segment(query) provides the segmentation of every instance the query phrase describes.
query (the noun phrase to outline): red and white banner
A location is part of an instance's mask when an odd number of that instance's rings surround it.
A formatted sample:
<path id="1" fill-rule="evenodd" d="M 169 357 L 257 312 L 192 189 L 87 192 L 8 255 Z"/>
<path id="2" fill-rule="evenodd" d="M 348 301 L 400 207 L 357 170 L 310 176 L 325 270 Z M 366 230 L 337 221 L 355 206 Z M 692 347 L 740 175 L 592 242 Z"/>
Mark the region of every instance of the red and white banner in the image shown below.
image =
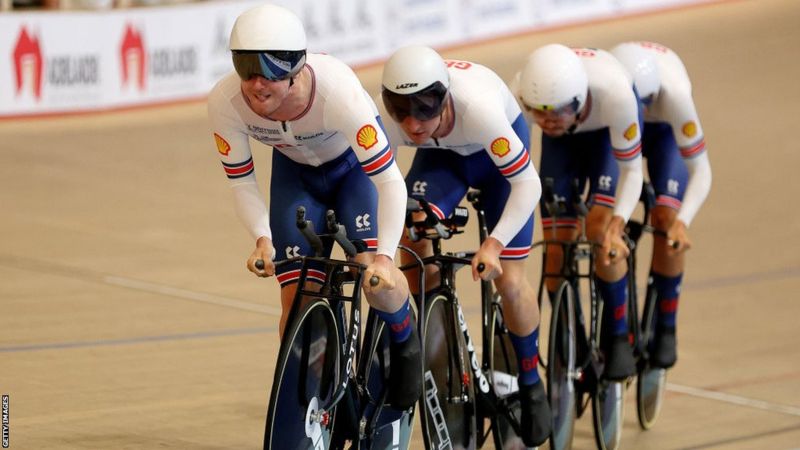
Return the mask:
<path id="1" fill-rule="evenodd" d="M 261 2 L 250 0 L 233 2 L 210 2 L 169 7 L 89 12 L 66 12 L 58 11 L 0 14 L 0 98 L 0 118 L 111 109 L 204 97 L 216 81 L 232 68 L 227 47 L 230 30 L 237 15 L 242 11 Z M 306 26 L 310 51 L 329 53 L 353 65 L 383 60 L 398 46 L 415 43 L 441 47 L 548 26 L 709 0 L 395 0 L 386 2 L 365 0 L 276 0 L 281 4 L 295 11 Z"/>

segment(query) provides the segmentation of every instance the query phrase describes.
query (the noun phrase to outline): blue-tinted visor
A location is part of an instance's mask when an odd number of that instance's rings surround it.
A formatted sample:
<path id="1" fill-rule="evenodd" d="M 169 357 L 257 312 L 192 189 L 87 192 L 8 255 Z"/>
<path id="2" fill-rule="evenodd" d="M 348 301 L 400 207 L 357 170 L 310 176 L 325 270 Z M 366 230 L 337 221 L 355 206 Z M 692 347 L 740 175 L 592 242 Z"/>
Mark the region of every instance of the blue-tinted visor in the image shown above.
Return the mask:
<path id="1" fill-rule="evenodd" d="M 418 92 L 410 94 L 398 94 L 383 87 L 382 94 L 383 101 L 388 113 L 398 122 L 402 122 L 406 117 L 411 116 L 418 120 L 423 121 L 431 120 L 441 114 L 444 107 L 448 89 L 439 81 L 426 88 Z"/>
<path id="2" fill-rule="evenodd" d="M 296 75 L 302 68 L 305 64 L 306 54 L 306 50 L 294 51 L 258 51 L 232 50 L 232 56 L 233 64 L 237 73 L 242 80 L 248 80 L 256 76 L 260 76 L 272 81 L 278 81 L 287 79 Z"/>

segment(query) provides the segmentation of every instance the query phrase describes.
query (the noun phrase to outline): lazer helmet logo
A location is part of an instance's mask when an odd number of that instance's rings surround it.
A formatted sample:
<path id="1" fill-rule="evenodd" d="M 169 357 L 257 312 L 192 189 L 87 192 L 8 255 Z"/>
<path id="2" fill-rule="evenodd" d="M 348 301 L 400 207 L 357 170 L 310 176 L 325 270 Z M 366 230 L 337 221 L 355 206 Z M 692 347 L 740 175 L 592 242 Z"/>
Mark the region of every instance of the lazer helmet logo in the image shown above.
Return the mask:
<path id="1" fill-rule="evenodd" d="M 28 33 L 27 29 L 23 27 L 20 32 L 18 39 L 14 48 L 13 57 L 15 68 L 15 76 L 16 94 L 19 95 L 24 92 L 30 92 L 38 101 L 41 97 L 43 62 L 42 54 L 38 38 Z"/>
<path id="2" fill-rule="evenodd" d="M 127 23 L 120 48 L 121 67 L 122 77 L 122 85 L 126 87 L 129 83 L 137 85 L 140 91 L 145 89 L 145 79 L 147 60 L 143 39 L 140 32 L 130 24 Z"/>
<path id="3" fill-rule="evenodd" d="M 418 83 L 405 83 L 397 85 L 395 89 L 405 89 L 415 87 L 419 86 L 418 85 Z"/>

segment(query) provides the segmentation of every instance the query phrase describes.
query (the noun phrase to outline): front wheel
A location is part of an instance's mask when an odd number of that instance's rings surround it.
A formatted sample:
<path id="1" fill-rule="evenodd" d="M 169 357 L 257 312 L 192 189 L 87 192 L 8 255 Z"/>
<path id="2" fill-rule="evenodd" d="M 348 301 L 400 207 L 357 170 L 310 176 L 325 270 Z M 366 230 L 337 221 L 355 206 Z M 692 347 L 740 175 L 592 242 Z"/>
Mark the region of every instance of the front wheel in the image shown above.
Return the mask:
<path id="1" fill-rule="evenodd" d="M 592 406 L 595 440 L 599 450 L 612 450 L 618 448 L 621 440 L 623 423 L 625 382 L 616 382 L 601 379 L 598 383 L 597 392 L 593 395 L 591 400 Z"/>
<path id="2" fill-rule="evenodd" d="M 666 382 L 666 369 L 652 367 L 647 363 L 648 358 L 644 358 L 644 363 L 640 365 L 637 380 L 637 406 L 638 420 L 642 429 L 650 429 L 655 423 L 659 415 L 663 401 Z M 649 279 L 647 289 L 641 327 L 642 347 L 646 356 L 653 345 L 655 326 L 656 293 Z"/>
<path id="3" fill-rule="evenodd" d="M 574 382 L 574 378 L 576 371 L 576 327 L 575 310 L 576 300 L 575 290 L 569 282 L 563 281 L 559 287 L 551 303 L 552 311 L 549 328 L 547 348 L 547 370 L 548 396 L 553 419 L 553 431 L 551 437 L 551 448 L 559 450 L 571 448 L 577 412 L 576 402 L 577 398 Z"/>
<path id="4" fill-rule="evenodd" d="M 328 410 L 328 406 L 339 382 L 340 352 L 340 339 L 333 311 L 326 300 L 316 299 L 302 309 L 284 336 L 276 367 L 267 416 L 264 444 L 264 450 L 328 449 L 331 443 L 335 418 L 335 408 Z"/>
<path id="5" fill-rule="evenodd" d="M 496 295 L 492 303 L 490 323 L 491 346 L 489 350 L 491 356 L 490 375 L 495 394 L 500 403 L 507 402 L 508 414 L 518 423 L 512 426 L 505 413 L 499 413 L 491 418 L 491 428 L 494 440 L 495 448 L 499 450 L 515 450 L 527 448 L 514 430 L 520 420 L 520 406 L 518 396 L 518 367 L 517 358 L 507 329 L 504 323 L 500 297 Z"/>
<path id="6" fill-rule="evenodd" d="M 446 295 L 437 294 L 427 301 L 424 328 L 424 348 L 425 352 L 422 407 L 423 414 L 421 419 L 426 447 L 428 450 L 445 448 L 474 450 L 476 446 L 475 398 L 473 388 L 473 382 L 468 351 L 452 301 Z"/>
<path id="7" fill-rule="evenodd" d="M 389 333 L 386 325 L 374 312 L 370 310 L 362 352 L 361 365 L 359 369 L 359 376 L 364 380 L 365 394 L 363 401 L 367 402 L 365 406 L 363 420 L 368 421 L 370 427 L 367 431 L 367 436 L 362 440 L 360 448 L 403 450 L 409 448 L 411 436 L 413 428 L 414 408 L 402 411 L 385 405 L 380 402 L 388 395 L 389 383 L 389 376 L 391 372 L 390 341 Z"/>

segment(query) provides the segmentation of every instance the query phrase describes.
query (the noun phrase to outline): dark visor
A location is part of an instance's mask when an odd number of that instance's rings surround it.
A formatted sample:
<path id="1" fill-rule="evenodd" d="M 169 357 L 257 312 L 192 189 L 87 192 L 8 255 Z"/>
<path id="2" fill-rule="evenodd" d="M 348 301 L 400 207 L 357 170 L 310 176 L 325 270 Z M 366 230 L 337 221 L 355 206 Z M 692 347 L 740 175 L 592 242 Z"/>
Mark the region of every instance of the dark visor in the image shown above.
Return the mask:
<path id="1" fill-rule="evenodd" d="M 254 51 L 234 50 L 232 53 L 233 64 L 236 71 L 242 80 L 248 80 L 256 76 L 260 76 L 272 81 L 280 81 L 294 76 L 301 70 L 305 63 L 306 50 L 294 51 Z"/>
<path id="2" fill-rule="evenodd" d="M 385 107 L 394 120 L 401 122 L 407 117 L 411 116 L 418 120 L 423 121 L 431 120 L 441 114 L 448 89 L 441 82 L 437 82 L 418 92 L 410 94 L 399 94 L 389 90 L 384 87 L 382 90 L 382 96 Z"/>

